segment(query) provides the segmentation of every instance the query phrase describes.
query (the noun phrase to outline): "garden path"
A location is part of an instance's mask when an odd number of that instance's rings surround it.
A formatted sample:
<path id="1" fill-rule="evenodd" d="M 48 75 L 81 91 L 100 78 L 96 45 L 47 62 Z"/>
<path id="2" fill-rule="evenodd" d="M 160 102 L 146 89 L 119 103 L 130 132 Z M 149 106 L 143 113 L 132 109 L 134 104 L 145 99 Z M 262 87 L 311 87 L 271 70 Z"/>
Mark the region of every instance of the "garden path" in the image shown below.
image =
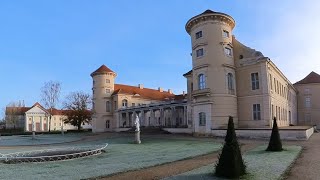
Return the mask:
<path id="1" fill-rule="evenodd" d="M 141 180 L 160 179 L 171 176 L 183 173 L 203 166 L 213 163 L 217 161 L 219 152 L 216 152 L 205 155 L 198 156 L 193 158 L 174 162 L 161 165 L 143 169 L 139 170 L 131 171 L 123 173 L 113 175 L 102 178 L 100 179 L 107 180 L 122 180 L 137 179 Z M 249 141 L 245 141 L 241 146 L 242 153 L 243 153 L 257 146 L 256 142 Z"/>
<path id="2" fill-rule="evenodd" d="M 320 170 L 320 133 L 314 133 L 310 138 L 308 141 L 305 141 L 300 144 L 303 146 L 303 150 L 301 155 L 294 164 L 287 176 L 287 180 L 295 180 L 299 179 L 308 180 L 318 180 L 320 175 L 319 168 Z"/>

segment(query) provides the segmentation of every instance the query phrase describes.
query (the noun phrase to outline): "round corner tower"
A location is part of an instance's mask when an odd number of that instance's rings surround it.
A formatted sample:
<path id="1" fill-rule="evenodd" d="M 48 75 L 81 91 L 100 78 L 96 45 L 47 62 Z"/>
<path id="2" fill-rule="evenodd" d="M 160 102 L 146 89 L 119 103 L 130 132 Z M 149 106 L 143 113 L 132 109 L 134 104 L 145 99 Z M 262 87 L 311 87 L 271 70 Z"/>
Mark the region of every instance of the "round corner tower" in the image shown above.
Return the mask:
<path id="1" fill-rule="evenodd" d="M 237 103 L 235 75 L 235 66 L 233 54 L 232 35 L 232 31 L 235 26 L 235 22 L 233 18 L 226 14 L 209 10 L 204 12 L 191 18 L 186 24 L 185 29 L 191 37 L 192 51 L 192 78 L 193 84 L 192 99 L 193 115 L 195 132 L 204 133 L 210 133 L 212 128 L 217 128 L 226 127 L 229 116 L 233 116 L 236 127 L 238 123 L 237 110 Z"/>
<path id="2" fill-rule="evenodd" d="M 94 114 L 92 120 L 92 126 L 93 132 L 104 132 L 110 130 L 110 129 L 114 123 L 113 119 L 112 96 L 111 96 L 114 91 L 114 83 L 116 75 L 116 73 L 114 72 L 106 66 L 102 64 L 102 66 L 92 73 L 91 72 L 91 76 L 93 80 L 93 86 L 92 90 L 93 96 L 92 95 L 93 101 L 92 107 Z"/>

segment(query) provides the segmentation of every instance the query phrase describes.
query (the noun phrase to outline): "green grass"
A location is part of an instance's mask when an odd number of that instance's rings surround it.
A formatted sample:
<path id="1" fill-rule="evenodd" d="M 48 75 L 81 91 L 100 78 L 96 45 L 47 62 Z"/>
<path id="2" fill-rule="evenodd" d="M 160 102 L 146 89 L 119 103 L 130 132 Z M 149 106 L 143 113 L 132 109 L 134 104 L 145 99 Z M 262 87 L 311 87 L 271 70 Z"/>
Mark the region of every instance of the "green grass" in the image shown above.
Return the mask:
<path id="1" fill-rule="evenodd" d="M 264 180 L 273 180 L 280 179 L 284 174 L 288 168 L 294 161 L 302 150 L 301 146 L 285 146 L 284 148 L 285 150 L 281 152 L 265 152 L 266 146 L 260 146 L 248 152 L 243 156 L 247 166 L 247 170 L 248 174 L 247 174 L 240 179 L 251 180 L 255 179 Z M 204 180 L 210 180 L 214 179 L 218 180 L 223 179 L 213 176 L 214 168 L 214 163 L 194 170 L 172 177 L 166 178 L 168 180 L 186 180 L 190 179 L 195 180 L 199 179 Z"/>
<path id="2" fill-rule="evenodd" d="M 105 153 L 95 156 L 66 161 L 43 163 L 15 164 L 0 164 L 1 174 L 1 179 L 82 179 L 103 176 L 116 173 L 121 172 L 148 167 L 179 160 L 216 151 L 221 148 L 221 144 L 215 143 L 208 139 L 183 139 L 166 137 L 160 138 L 150 137 L 146 138 L 142 138 L 142 145 L 133 144 L 134 137 L 122 137 L 103 139 L 97 141 L 82 143 L 83 146 L 109 143 Z"/>

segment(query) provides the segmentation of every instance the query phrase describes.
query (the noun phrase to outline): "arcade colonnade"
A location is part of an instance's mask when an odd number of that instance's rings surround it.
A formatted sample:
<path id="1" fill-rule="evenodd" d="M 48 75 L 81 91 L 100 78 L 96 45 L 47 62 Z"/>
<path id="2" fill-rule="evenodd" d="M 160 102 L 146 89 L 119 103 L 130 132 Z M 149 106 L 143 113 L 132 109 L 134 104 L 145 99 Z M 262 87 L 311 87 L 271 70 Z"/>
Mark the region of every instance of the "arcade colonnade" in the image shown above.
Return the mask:
<path id="1" fill-rule="evenodd" d="M 185 128 L 190 127 L 192 122 L 188 121 L 187 104 L 185 101 L 184 103 L 174 104 L 163 103 L 161 104 L 152 104 L 133 107 L 128 107 L 119 109 L 117 113 L 117 122 L 118 122 L 117 126 L 121 128 L 128 127 L 134 127 L 134 122 L 137 114 L 140 121 L 140 126 L 151 127 L 164 127 Z"/>

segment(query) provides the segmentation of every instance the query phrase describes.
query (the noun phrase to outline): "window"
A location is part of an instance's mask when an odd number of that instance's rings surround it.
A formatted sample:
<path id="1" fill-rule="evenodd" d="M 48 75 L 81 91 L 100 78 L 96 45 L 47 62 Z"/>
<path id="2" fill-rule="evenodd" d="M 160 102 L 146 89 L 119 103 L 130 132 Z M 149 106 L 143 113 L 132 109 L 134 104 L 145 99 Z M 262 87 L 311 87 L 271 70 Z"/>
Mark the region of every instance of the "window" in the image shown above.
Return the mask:
<path id="1" fill-rule="evenodd" d="M 196 39 L 198 39 L 202 37 L 202 31 L 200 31 L 195 34 L 196 35 Z"/>
<path id="2" fill-rule="evenodd" d="M 95 85 L 95 81 L 93 81 L 93 85 Z"/>
<path id="3" fill-rule="evenodd" d="M 106 112 L 110 112 L 111 110 L 111 108 L 110 101 L 106 101 Z"/>
<path id="4" fill-rule="evenodd" d="M 232 56 L 232 52 L 231 48 L 227 47 L 225 47 L 225 54 L 229 56 Z"/>
<path id="5" fill-rule="evenodd" d="M 110 127 L 110 120 L 107 120 L 106 123 L 106 128 L 109 129 Z"/>
<path id="6" fill-rule="evenodd" d="M 311 106 L 311 98 L 310 97 L 306 97 L 305 100 L 305 106 L 306 108 L 310 108 Z"/>
<path id="7" fill-rule="evenodd" d="M 132 107 L 135 107 L 135 103 L 132 103 Z"/>
<path id="8" fill-rule="evenodd" d="M 106 93 L 110 93 L 110 89 L 106 89 Z"/>
<path id="9" fill-rule="evenodd" d="M 311 116 L 308 112 L 306 115 L 305 113 L 305 119 L 306 123 L 311 123 Z"/>
<path id="10" fill-rule="evenodd" d="M 227 77 L 228 85 L 229 94 L 234 94 L 234 87 L 233 78 L 233 74 L 232 73 L 228 73 Z"/>
<path id="11" fill-rule="evenodd" d="M 114 101 L 114 110 L 118 109 L 117 108 L 117 101 Z"/>
<path id="12" fill-rule="evenodd" d="M 95 102 L 92 102 L 92 109 L 95 110 Z"/>
<path id="13" fill-rule="evenodd" d="M 206 124 L 206 114 L 204 112 L 200 112 L 199 115 L 199 126 L 205 126 Z"/>
<path id="14" fill-rule="evenodd" d="M 305 94 L 310 94 L 310 89 L 309 88 L 305 88 L 304 91 Z"/>
<path id="15" fill-rule="evenodd" d="M 106 83 L 110 83 L 110 80 L 108 79 L 106 79 Z"/>
<path id="16" fill-rule="evenodd" d="M 253 119 L 256 120 L 261 120 L 261 117 L 260 104 L 253 104 Z"/>
<path id="17" fill-rule="evenodd" d="M 269 74 L 269 77 L 270 81 L 269 79 L 270 83 L 269 81 L 270 85 L 270 89 L 272 90 L 273 89 L 272 78 L 271 74 Z"/>
<path id="18" fill-rule="evenodd" d="M 229 38 L 229 32 L 225 30 L 223 30 L 223 37 L 225 38 Z"/>
<path id="19" fill-rule="evenodd" d="M 198 77 L 198 81 L 199 85 L 198 88 L 199 86 L 199 90 L 207 88 L 206 87 L 205 77 L 204 74 L 200 74 Z"/>
<path id="20" fill-rule="evenodd" d="M 252 86 L 252 90 L 260 89 L 259 88 L 259 80 L 258 73 L 251 73 L 251 78 Z"/>
<path id="21" fill-rule="evenodd" d="M 95 90 L 92 90 L 93 94 L 95 94 Z"/>
<path id="22" fill-rule="evenodd" d="M 122 107 L 127 107 L 128 106 L 128 102 L 125 98 L 123 101 L 122 99 Z"/>
<path id="23" fill-rule="evenodd" d="M 203 48 L 196 50 L 196 57 L 202 57 L 204 54 Z"/>

